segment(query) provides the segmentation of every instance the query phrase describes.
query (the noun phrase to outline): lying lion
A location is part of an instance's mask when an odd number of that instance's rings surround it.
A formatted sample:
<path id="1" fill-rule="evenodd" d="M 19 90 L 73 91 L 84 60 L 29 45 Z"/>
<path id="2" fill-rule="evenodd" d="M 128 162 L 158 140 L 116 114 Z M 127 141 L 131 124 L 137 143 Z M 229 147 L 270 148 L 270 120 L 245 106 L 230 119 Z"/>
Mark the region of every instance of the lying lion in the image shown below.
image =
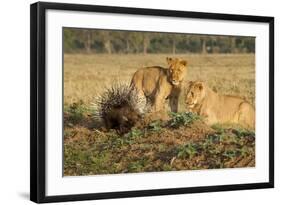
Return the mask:
<path id="1" fill-rule="evenodd" d="M 165 101 L 167 99 L 169 99 L 169 104 L 172 112 L 178 112 L 178 101 L 181 90 L 181 85 L 185 75 L 187 62 L 183 60 L 176 58 L 167 58 L 168 68 L 164 68 L 159 66 L 147 67 L 138 69 L 134 74 L 131 82 L 131 86 L 136 89 L 140 96 L 143 96 L 146 100 L 147 104 L 151 103 L 151 112 L 156 112 L 160 111 L 164 109 Z"/>
<path id="2" fill-rule="evenodd" d="M 204 82 L 196 81 L 194 82 L 189 82 L 188 86 L 185 93 L 185 101 L 190 112 L 193 112 L 204 117 L 205 117 L 206 123 L 210 125 L 217 123 L 236 123 L 248 128 L 255 128 L 255 109 L 250 103 L 243 99 L 238 97 L 231 96 L 225 95 L 221 95 L 211 90 Z"/>

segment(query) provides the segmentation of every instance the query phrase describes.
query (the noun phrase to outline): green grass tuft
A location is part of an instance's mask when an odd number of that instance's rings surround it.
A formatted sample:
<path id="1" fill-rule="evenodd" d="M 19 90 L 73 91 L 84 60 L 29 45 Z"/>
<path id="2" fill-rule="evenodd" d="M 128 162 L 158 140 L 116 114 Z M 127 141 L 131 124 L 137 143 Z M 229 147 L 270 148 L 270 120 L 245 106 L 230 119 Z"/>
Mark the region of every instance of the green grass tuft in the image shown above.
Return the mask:
<path id="1" fill-rule="evenodd" d="M 158 120 L 151 122 L 148 126 L 148 130 L 154 132 L 160 132 L 162 128 L 162 122 L 159 120 Z"/>
<path id="2" fill-rule="evenodd" d="M 189 112 L 177 113 L 172 112 L 170 113 L 171 119 L 168 123 L 169 126 L 173 128 L 179 128 L 180 126 L 184 126 L 192 124 L 194 121 L 202 119 L 197 115 L 193 113 Z"/>
<path id="3" fill-rule="evenodd" d="M 187 158 L 191 159 L 192 158 L 198 153 L 197 148 L 198 150 L 198 145 L 194 143 L 187 143 L 187 144 L 183 146 L 179 146 L 177 152 L 177 157 L 182 158 L 182 159 Z"/>

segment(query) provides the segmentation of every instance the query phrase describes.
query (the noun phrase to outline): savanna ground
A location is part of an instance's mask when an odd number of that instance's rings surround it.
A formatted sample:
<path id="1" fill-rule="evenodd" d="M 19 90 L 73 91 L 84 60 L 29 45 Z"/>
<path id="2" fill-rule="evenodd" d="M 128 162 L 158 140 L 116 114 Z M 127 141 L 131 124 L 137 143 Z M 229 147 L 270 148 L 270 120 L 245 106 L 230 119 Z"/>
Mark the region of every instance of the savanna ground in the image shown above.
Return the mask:
<path id="1" fill-rule="evenodd" d="M 167 55 L 161 54 L 133 55 L 134 54 L 120 55 L 94 54 L 90 55 L 82 54 L 64 54 L 64 175 L 68 176 L 77 175 L 86 175 L 141 172 L 223 168 L 244 167 L 255 167 L 255 130 L 248 130 L 236 125 L 222 125 L 218 124 L 211 127 L 205 125 L 200 117 L 186 112 L 182 97 L 179 106 L 180 110 L 178 114 L 170 113 L 170 120 L 164 122 L 160 120 L 153 121 L 143 128 L 134 128 L 128 133 L 120 135 L 114 130 L 107 131 L 103 128 L 102 123 L 94 119 L 95 110 L 92 105 L 96 96 L 102 93 L 106 87 L 110 87 L 115 82 L 129 83 L 133 73 L 140 67 L 145 66 L 159 65 L 165 67 Z M 185 81 L 194 80 L 203 80 L 214 90 L 220 93 L 241 96 L 253 104 L 255 100 L 255 56 L 251 54 L 224 54 L 194 55 L 190 54 L 173 56 L 188 60 L 188 68 Z"/>

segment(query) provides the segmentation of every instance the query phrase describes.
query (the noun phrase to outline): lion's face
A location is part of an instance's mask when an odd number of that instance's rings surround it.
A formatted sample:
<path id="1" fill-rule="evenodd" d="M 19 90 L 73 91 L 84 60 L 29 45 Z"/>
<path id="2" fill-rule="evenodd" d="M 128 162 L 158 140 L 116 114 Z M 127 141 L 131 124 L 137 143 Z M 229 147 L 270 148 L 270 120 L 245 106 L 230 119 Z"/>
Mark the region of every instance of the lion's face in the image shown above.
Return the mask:
<path id="1" fill-rule="evenodd" d="M 189 82 L 186 92 L 185 99 L 185 103 L 186 103 L 188 108 L 190 109 L 194 108 L 194 107 L 202 102 L 205 96 L 205 86 L 203 82 L 198 82 L 200 81 L 192 82 L 193 81 Z"/>
<path id="2" fill-rule="evenodd" d="M 180 84 L 182 81 L 185 75 L 185 74 L 187 63 L 185 60 L 183 60 L 176 58 L 168 58 L 167 56 L 167 62 L 169 67 L 168 70 L 168 76 L 169 80 L 172 84 L 176 86 Z"/>

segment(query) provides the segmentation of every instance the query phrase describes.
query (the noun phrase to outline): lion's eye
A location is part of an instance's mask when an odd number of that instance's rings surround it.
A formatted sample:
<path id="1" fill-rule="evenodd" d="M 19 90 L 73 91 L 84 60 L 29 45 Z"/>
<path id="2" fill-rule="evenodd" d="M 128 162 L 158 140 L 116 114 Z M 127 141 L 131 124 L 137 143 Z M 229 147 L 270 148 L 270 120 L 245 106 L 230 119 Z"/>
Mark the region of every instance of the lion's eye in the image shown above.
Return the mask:
<path id="1" fill-rule="evenodd" d="M 191 96 L 194 97 L 194 93 L 192 92 L 191 91 Z"/>

